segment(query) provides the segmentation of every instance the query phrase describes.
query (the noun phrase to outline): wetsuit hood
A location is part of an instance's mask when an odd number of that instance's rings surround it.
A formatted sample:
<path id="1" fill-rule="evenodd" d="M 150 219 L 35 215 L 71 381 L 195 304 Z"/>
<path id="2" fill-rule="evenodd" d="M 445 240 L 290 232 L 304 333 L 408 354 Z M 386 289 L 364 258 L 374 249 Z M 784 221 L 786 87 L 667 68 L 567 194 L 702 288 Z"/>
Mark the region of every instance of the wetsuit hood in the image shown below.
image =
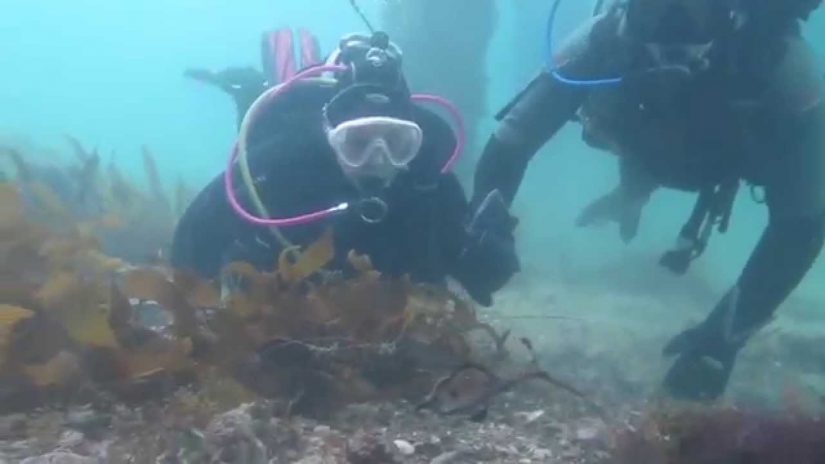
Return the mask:
<path id="1" fill-rule="evenodd" d="M 370 37 L 354 34 L 349 35 L 341 39 L 337 53 L 334 59 L 337 64 L 344 65 L 347 69 L 336 76 L 340 91 L 352 85 L 365 84 L 383 87 L 390 91 L 403 93 L 409 96 L 410 92 L 402 71 L 403 54 L 400 48 L 389 40 L 387 33 L 377 32 Z"/>

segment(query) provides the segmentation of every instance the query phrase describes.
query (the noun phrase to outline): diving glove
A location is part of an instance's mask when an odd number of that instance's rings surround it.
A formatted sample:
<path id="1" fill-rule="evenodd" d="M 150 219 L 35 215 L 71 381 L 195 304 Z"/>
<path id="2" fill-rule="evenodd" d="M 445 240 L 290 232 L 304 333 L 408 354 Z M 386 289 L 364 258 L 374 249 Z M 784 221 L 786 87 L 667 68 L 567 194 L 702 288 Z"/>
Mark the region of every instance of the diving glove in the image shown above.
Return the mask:
<path id="1" fill-rule="evenodd" d="M 696 401 L 713 401 L 724 393 L 734 365 L 738 348 L 720 342 L 711 329 L 703 324 L 680 333 L 672 339 L 664 349 L 664 355 L 669 356 L 677 355 L 676 360 L 666 375 L 663 386 L 666 392 L 676 399 Z"/>
<path id="2" fill-rule="evenodd" d="M 713 401 L 724 393 L 734 366 L 737 354 L 747 341 L 762 325 L 749 320 L 739 307 L 739 289 L 736 285 L 720 302 L 704 322 L 677 335 L 666 346 L 663 352 L 664 356 L 678 356 L 666 375 L 663 385 L 665 392 L 677 399 L 696 401 Z"/>
<path id="3" fill-rule="evenodd" d="M 503 287 L 520 268 L 520 264 L 516 251 L 513 233 L 518 221 L 509 214 L 504 198 L 498 190 L 494 190 L 485 197 L 470 219 L 466 227 L 467 242 L 459 258 L 457 278 L 475 301 L 484 306 L 490 306 L 492 302 L 492 293 Z"/>

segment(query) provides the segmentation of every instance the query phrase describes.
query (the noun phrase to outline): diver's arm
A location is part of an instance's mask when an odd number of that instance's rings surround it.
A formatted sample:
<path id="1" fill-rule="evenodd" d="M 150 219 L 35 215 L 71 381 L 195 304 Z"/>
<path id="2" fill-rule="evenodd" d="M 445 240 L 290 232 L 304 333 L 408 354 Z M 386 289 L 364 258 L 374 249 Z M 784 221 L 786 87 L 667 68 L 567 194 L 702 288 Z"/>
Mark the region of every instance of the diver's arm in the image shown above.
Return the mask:
<path id="1" fill-rule="evenodd" d="M 593 80 L 620 74 L 623 67 L 625 46 L 619 35 L 623 14 L 620 8 L 613 8 L 609 11 L 591 18 L 579 25 L 552 54 L 552 72 L 545 69 L 498 115 L 500 124 L 488 142 L 482 154 L 475 174 L 472 204 L 476 205 L 492 191 L 498 188 L 508 206 L 512 203 L 532 156 L 570 120 L 574 118 L 577 111 L 585 100 Z"/>
<path id="2" fill-rule="evenodd" d="M 810 269 L 821 251 L 825 237 L 825 212 L 816 216 L 805 216 L 771 221 L 748 262 L 738 282 L 740 315 L 734 321 L 745 330 L 757 327 L 768 321 L 779 306 L 798 285 Z"/>
<path id="3" fill-rule="evenodd" d="M 743 316 L 757 324 L 767 319 L 798 284 L 812 266 L 822 247 L 825 233 L 825 96 L 813 54 L 809 46 L 798 33 L 792 32 L 785 38 L 786 52 L 773 73 L 768 102 L 771 116 L 765 126 L 766 132 L 775 132 L 775 153 L 766 163 L 765 169 L 769 172 L 765 187 L 770 219 L 767 229 L 748 263 L 739 281 Z"/>
<path id="4" fill-rule="evenodd" d="M 825 129 L 825 105 L 821 104 L 799 119 L 800 124 L 794 129 L 780 131 L 785 135 L 782 140 L 785 152 L 776 158 L 777 164 L 770 166 L 771 177 L 766 182 L 766 198 L 770 214 L 768 225 L 736 284 L 720 302 L 703 323 L 676 336 L 665 348 L 665 355 L 680 355 L 665 379 L 665 387 L 676 396 L 689 399 L 714 398 L 723 392 L 738 352 L 752 335 L 771 320 L 775 312 L 811 269 L 825 242 Z"/>
<path id="5" fill-rule="evenodd" d="M 454 178 L 449 185 L 451 195 L 444 195 L 445 204 L 454 206 L 453 211 L 443 211 L 442 216 L 442 246 L 447 257 L 447 273 L 461 284 L 475 301 L 484 306 L 491 306 L 493 294 L 502 288 L 521 267 L 517 254 L 513 232 L 517 222 L 508 213 L 506 204 L 498 191 L 493 192 L 482 200 L 474 212 L 469 210 L 461 186 Z"/>
<path id="6" fill-rule="evenodd" d="M 772 176 L 766 186 L 766 199 L 770 215 L 769 224 L 748 263 L 738 283 L 741 290 L 741 303 L 748 319 L 758 323 L 768 318 L 805 276 L 820 253 L 825 235 L 825 99 L 817 106 L 801 115 L 787 117 L 787 126 L 783 131 L 783 153 L 776 156 L 780 164 L 771 170 Z"/>
<path id="7" fill-rule="evenodd" d="M 771 320 L 776 310 L 797 286 L 809 271 L 821 250 L 825 236 L 825 213 L 818 216 L 805 216 L 771 221 L 737 282 L 702 323 L 679 334 L 668 343 L 664 350 L 665 355 L 679 355 L 664 379 L 664 386 L 670 395 L 687 400 L 713 400 L 724 392 L 738 353 L 751 336 Z"/>
<path id="8" fill-rule="evenodd" d="M 499 189 L 508 205 L 513 201 L 531 158 L 565 123 L 571 119 L 585 98 L 586 92 L 583 88 L 571 86 L 562 83 L 545 71 L 535 78 L 519 96 L 500 121 L 499 125 L 487 143 L 479 161 L 474 178 L 473 204 L 477 204 L 492 190 Z"/>

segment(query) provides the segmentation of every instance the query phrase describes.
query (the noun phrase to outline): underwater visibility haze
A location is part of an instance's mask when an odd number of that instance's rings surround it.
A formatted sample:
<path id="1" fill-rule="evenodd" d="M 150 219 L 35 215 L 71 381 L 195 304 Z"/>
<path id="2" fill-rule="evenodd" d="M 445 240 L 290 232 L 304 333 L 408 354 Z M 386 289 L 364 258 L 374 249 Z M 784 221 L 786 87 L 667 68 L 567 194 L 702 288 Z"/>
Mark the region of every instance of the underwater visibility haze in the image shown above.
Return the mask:
<path id="1" fill-rule="evenodd" d="M 530 159 L 513 202 L 477 190 L 492 134 L 502 134 L 498 113 L 512 102 L 548 66 L 548 14 L 558 6 L 551 33 L 555 50 L 595 11 L 592 0 L 174 0 L 112 1 L 4 0 L 0 17 L 0 365 L 0 462 L 211 462 L 392 463 L 503 462 L 602 463 L 825 462 L 825 350 L 825 261 L 818 258 L 800 284 L 741 350 L 724 396 L 686 405 L 663 397 L 661 384 L 673 361 L 661 352 L 675 336 L 703 320 L 738 279 L 769 221 L 762 190 L 742 183 L 735 196 L 726 233 L 715 232 L 683 276 L 658 262 L 674 245 L 697 200 L 697 193 L 658 188 L 644 207 L 634 239 L 625 244 L 617 224 L 577 227 L 582 211 L 621 182 L 618 157 L 584 144 L 579 113 Z M 325 70 L 339 79 L 314 93 L 298 82 L 277 95 L 261 81 L 247 104 L 265 92 L 245 118 L 231 95 L 272 67 L 283 73 L 285 30 L 298 53 L 320 65 L 353 32 L 352 53 Z M 332 208 L 332 220 L 267 229 L 239 218 L 226 198 L 223 174 L 233 150 L 242 161 L 233 165 L 238 206 L 257 216 L 296 216 Z M 395 52 L 368 28 L 384 31 L 402 52 L 400 69 L 421 111 L 405 106 L 406 92 L 374 90 L 369 49 L 382 48 L 381 58 L 395 64 Z M 798 23 L 825 89 L 825 7 Z M 283 163 L 257 156 L 278 145 L 286 147 Z M 260 171 L 275 170 L 281 186 L 268 191 Z M 367 90 L 339 93 L 341 83 L 363 79 Z M 762 81 L 740 74 L 730 87 L 744 89 Z M 235 68 L 240 84 L 221 82 L 220 71 Z M 790 247 L 772 261 L 777 268 L 790 264 Z M 510 164 L 490 169 L 506 185 Z M 424 262 L 436 241 L 440 264 Z M 416 197 L 427 180 L 437 197 Z M 380 134 L 381 143 L 346 138 Z M 556 95 L 549 107 L 571 105 Z M 275 63 L 261 62 L 268 49 Z M 299 99 L 293 113 L 280 112 Z M 370 164 L 379 151 L 385 163 Z"/>

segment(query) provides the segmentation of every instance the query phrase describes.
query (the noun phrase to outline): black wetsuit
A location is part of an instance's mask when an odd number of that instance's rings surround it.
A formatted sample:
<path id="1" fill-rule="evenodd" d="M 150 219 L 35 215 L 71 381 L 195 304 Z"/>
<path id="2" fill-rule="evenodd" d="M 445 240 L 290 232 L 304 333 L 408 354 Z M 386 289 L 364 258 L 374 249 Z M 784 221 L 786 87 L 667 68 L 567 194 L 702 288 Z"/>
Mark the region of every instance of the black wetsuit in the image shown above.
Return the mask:
<path id="1" fill-rule="evenodd" d="M 307 245 L 316 240 L 327 226 L 333 226 L 336 257 L 330 268 L 347 270 L 346 257 L 350 250 L 369 255 L 376 269 L 389 276 L 408 274 L 416 281 L 442 283 L 447 275 L 454 277 L 466 287 L 489 293 L 498 288 L 477 288 L 484 279 L 484 265 L 466 263 L 460 257 L 466 245 L 465 221 L 468 215 L 468 205 L 463 191 L 454 174 L 443 175 L 438 172 L 454 150 L 455 142 L 450 126 L 432 112 L 416 107 L 414 117 L 425 135 L 420 153 L 405 172 L 400 173 L 384 197 L 390 211 L 382 222 L 374 224 L 365 222 L 355 208 L 318 222 L 279 229 L 288 240 L 299 245 Z M 343 202 L 358 202 L 359 193 L 343 174 L 327 141 L 321 125 L 321 108 L 335 93 L 334 85 L 314 80 L 301 83 L 282 96 L 274 109 L 266 113 L 252 129 L 249 146 L 249 164 L 259 195 L 273 217 L 293 216 L 328 208 Z M 231 210 L 225 195 L 222 175 L 210 183 L 197 197 L 181 219 L 174 238 L 171 260 L 174 267 L 191 269 L 205 277 L 215 277 L 223 266 L 233 260 L 249 261 L 263 269 L 271 269 L 282 247 L 268 228 L 247 224 Z M 241 202 L 250 212 L 254 210 L 237 173 L 236 190 Z M 489 268 L 495 268 L 498 264 L 490 261 Z"/>
<path id="2" fill-rule="evenodd" d="M 713 398 L 724 391 L 736 354 L 750 334 L 764 324 L 806 274 L 821 251 L 825 234 L 825 108 L 818 72 L 814 71 L 811 58 L 795 27 L 787 27 L 785 35 L 766 37 L 764 43 L 745 36 L 737 62 L 723 61 L 740 66 L 738 75 L 720 67 L 675 92 L 627 83 L 617 87 L 591 89 L 567 85 L 543 71 L 503 114 L 500 125 L 483 152 L 475 176 L 474 203 L 492 189 L 499 189 L 512 202 L 533 154 L 578 112 L 589 143 L 619 155 L 622 165 L 622 183 L 639 198 L 650 194 L 658 185 L 695 191 L 728 178 L 743 179 L 764 187 L 770 215 L 769 224 L 736 285 L 703 324 L 678 336 L 665 352 L 679 356 L 665 383 L 673 394 L 689 398 Z M 619 21 L 615 11 L 596 22 L 588 35 L 562 60 L 561 73 L 573 79 L 591 79 L 623 73 L 622 57 L 634 54 L 615 33 Z M 706 358 L 714 358 L 722 367 L 716 372 L 703 366 Z M 769 50 L 779 50 L 776 57 Z"/>

